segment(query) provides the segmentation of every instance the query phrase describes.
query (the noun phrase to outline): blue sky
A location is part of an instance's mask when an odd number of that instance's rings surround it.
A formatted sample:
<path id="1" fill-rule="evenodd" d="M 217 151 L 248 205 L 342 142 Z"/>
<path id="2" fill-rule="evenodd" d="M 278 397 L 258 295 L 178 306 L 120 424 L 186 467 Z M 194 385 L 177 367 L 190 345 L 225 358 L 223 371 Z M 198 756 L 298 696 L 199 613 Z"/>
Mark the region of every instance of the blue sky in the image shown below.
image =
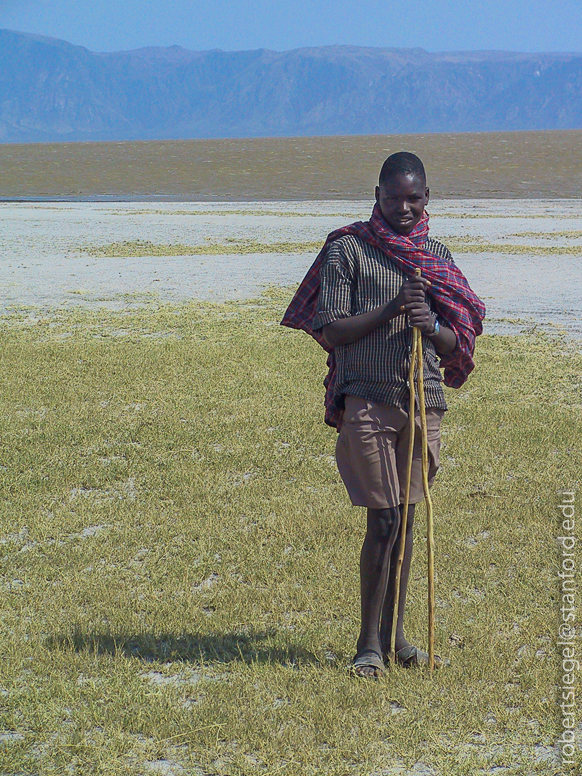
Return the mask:
<path id="1" fill-rule="evenodd" d="M 306 46 L 345 44 L 362 46 L 421 47 L 431 51 L 496 49 L 522 51 L 582 51 L 582 0 L 464 0 L 358 0 L 181 0 L 16 0 L 0 0 L 0 27 L 58 37 L 97 51 L 125 50 L 151 45 L 166 46 L 177 44 L 195 50 L 217 48 L 228 50 L 265 48 L 284 50 Z"/>

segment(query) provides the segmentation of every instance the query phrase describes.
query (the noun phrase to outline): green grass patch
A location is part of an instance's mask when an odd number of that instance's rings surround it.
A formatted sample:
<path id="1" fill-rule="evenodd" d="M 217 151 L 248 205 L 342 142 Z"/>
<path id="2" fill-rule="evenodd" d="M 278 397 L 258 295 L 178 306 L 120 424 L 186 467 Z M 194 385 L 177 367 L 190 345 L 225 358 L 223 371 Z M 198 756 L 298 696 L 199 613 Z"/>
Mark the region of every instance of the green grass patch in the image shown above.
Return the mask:
<path id="1" fill-rule="evenodd" d="M 573 255 L 578 256 L 582 255 L 582 246 L 574 246 L 570 245 L 562 246 L 527 245 L 500 243 L 472 242 L 466 242 L 462 240 L 447 238 L 446 243 L 450 250 L 457 253 L 497 253 L 517 255 L 537 255 L 541 256 L 558 255 Z"/>
<path id="2" fill-rule="evenodd" d="M 145 209 L 143 210 L 132 210 L 130 215 L 168 215 L 205 216 L 242 216 L 261 217 L 266 216 L 300 218 L 308 217 L 349 218 L 354 216 L 352 214 L 340 213 L 283 211 L 263 209 L 234 209 L 224 210 L 220 209 L 210 210 L 181 210 L 159 209 Z M 112 210 L 108 213 L 116 215 L 127 215 L 127 211 L 123 210 Z"/>
<path id="3" fill-rule="evenodd" d="M 432 217 L 440 217 L 464 219 L 509 219 L 546 219 L 551 218 L 552 220 L 561 219 L 567 219 L 571 220 L 573 216 L 571 214 L 541 213 L 521 213 L 517 215 L 514 213 L 485 213 L 443 212 L 434 212 L 431 210 Z M 530 234 L 538 234 L 534 232 Z"/>
<path id="4" fill-rule="evenodd" d="M 187 245 L 179 243 L 165 244 L 156 244 L 146 240 L 123 241 L 110 243 L 102 246 L 83 246 L 81 250 L 93 256 L 100 257 L 128 257 L 206 255 L 232 255 L 266 253 L 293 253 L 312 252 L 321 248 L 322 241 L 262 243 L 250 240 L 227 239 L 225 244 L 207 243 L 199 245 Z"/>
<path id="5" fill-rule="evenodd" d="M 558 581 L 559 489 L 577 488 L 582 447 L 581 356 L 560 341 L 544 337 L 480 337 L 476 369 L 463 389 L 448 392 L 450 410 L 444 421 L 442 467 L 434 487 L 437 583 L 437 650 L 453 664 L 433 675 L 396 668 L 378 682 L 359 681 L 348 675 L 359 624 L 358 557 L 365 524 L 364 510 L 351 508 L 333 462 L 335 432 L 323 424 L 324 353 L 308 336 L 277 325 L 290 292 L 274 291 L 253 303 L 154 306 L 130 312 L 61 312 L 28 324 L 25 317 L 2 326 L 1 370 L 0 635 L 1 773 L 144 775 L 148 764 L 165 760 L 183 765 L 187 773 L 216 775 L 371 776 L 398 764 L 426 763 L 440 776 L 475 776 L 483 768 L 509 765 L 509 774 L 527 775 L 556 773 L 559 767 L 540 758 L 558 734 L 556 633 L 560 603 Z M 426 646 L 425 543 L 420 509 L 406 623 L 407 636 Z"/>
<path id="6" fill-rule="evenodd" d="M 271 253 L 308 253 L 319 252 L 324 241 L 263 243 L 250 240 L 227 239 L 224 244 L 206 243 L 199 245 L 188 245 L 179 243 L 165 244 L 158 244 L 145 240 L 122 241 L 110 243 L 102 246 L 83 246 L 80 250 L 96 257 L 106 257 L 121 258 L 154 256 L 233 255 Z M 517 255 L 573 255 L 577 256 L 582 254 L 582 246 L 554 246 L 477 242 L 467 242 L 463 240 L 447 238 L 446 244 L 455 253 L 497 253 Z"/>
<path id="7" fill-rule="evenodd" d="M 558 237 L 573 239 L 577 239 L 582 238 L 582 230 L 565 230 L 565 231 L 537 232 L 522 232 L 511 235 L 514 237 L 523 237 L 527 238 L 534 237 L 541 237 L 550 239 Z"/>

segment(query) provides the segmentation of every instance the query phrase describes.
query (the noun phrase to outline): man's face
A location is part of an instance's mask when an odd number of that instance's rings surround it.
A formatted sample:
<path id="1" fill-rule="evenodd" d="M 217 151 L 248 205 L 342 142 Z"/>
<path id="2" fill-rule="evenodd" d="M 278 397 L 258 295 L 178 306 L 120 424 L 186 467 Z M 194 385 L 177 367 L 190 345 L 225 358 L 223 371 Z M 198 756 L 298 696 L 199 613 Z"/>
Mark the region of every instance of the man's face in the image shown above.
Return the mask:
<path id="1" fill-rule="evenodd" d="M 392 228 L 396 232 L 403 235 L 409 235 L 421 219 L 425 207 L 429 200 L 429 191 L 421 177 L 402 174 L 398 174 L 385 181 L 381 186 L 377 186 L 375 190 L 376 201 L 379 205 L 384 219 Z"/>

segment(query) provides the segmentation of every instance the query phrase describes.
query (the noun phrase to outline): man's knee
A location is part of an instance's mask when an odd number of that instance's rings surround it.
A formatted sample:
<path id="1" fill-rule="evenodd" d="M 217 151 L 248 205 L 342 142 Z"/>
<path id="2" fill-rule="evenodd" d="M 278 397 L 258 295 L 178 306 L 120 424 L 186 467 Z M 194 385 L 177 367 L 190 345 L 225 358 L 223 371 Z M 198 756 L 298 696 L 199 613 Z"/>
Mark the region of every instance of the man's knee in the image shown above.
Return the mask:
<path id="1" fill-rule="evenodd" d="M 400 511 L 398 506 L 384 509 L 368 509 L 367 524 L 368 532 L 373 534 L 376 539 L 380 541 L 387 542 L 393 539 L 397 534 L 400 524 Z"/>

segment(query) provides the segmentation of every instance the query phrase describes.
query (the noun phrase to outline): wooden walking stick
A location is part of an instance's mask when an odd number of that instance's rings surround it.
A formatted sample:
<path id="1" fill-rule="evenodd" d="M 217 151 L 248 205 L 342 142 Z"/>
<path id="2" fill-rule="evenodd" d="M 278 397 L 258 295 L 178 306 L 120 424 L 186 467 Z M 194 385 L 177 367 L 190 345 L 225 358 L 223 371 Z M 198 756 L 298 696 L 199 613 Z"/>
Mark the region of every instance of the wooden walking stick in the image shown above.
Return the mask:
<path id="1" fill-rule="evenodd" d="M 413 327 L 409 369 L 409 388 L 410 392 L 409 405 L 409 439 L 407 463 L 407 475 L 403 508 L 401 520 L 401 531 L 395 579 L 394 602 L 390 646 L 390 660 L 394 665 L 396 661 L 395 645 L 400 595 L 400 589 L 401 573 L 405 550 L 406 534 L 410 493 L 415 431 L 415 392 L 414 377 L 419 337 L 419 331 L 417 327 Z M 420 269 L 416 268 L 415 275 L 420 276 Z"/>
<path id="2" fill-rule="evenodd" d="M 424 390 L 422 338 L 419 334 L 417 345 L 418 381 L 419 408 L 422 439 L 422 477 L 427 517 L 427 550 L 428 572 L 428 643 L 429 669 L 433 672 L 435 665 L 434 647 L 435 633 L 435 595 L 434 572 L 434 541 L 433 506 L 429 490 L 428 473 L 428 447 L 426 413 Z"/>
<path id="3" fill-rule="evenodd" d="M 414 377 L 415 365 L 418 364 L 418 390 L 422 444 L 422 479 L 427 511 L 428 588 L 428 628 L 429 670 L 434 670 L 435 599 L 434 590 L 434 545 L 433 512 L 428 483 L 428 446 L 424 389 L 422 336 L 418 327 L 413 327 L 409 374 L 410 399 L 409 404 L 409 440 L 407 466 L 407 476 L 401 526 L 401 533 L 395 581 L 394 607 L 391 634 L 390 655 L 391 661 L 395 663 L 395 644 L 399 605 L 401 572 L 404 556 L 409 503 L 415 429 L 415 398 Z M 421 276 L 421 268 L 415 268 L 415 276 Z"/>

